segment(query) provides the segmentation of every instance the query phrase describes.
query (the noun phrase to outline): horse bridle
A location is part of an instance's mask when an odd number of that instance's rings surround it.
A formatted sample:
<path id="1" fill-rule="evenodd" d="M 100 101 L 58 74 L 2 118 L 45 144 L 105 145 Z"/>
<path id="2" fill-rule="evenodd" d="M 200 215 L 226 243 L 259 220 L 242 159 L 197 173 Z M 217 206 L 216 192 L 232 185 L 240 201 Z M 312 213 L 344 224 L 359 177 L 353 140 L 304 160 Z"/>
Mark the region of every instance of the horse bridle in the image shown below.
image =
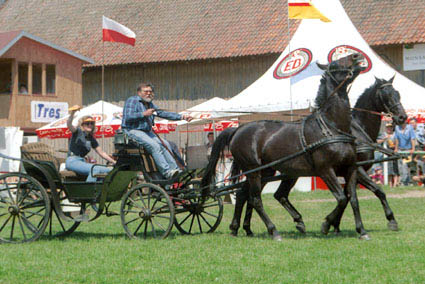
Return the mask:
<path id="1" fill-rule="evenodd" d="M 378 87 L 379 91 L 378 93 L 378 97 L 382 105 L 383 105 L 386 112 L 387 113 L 391 115 L 389 116 L 393 116 L 394 114 L 393 110 L 401 105 L 401 102 L 395 103 L 388 106 L 382 96 L 382 94 L 380 90 L 384 88 L 386 86 L 392 86 L 392 83 L 388 82 L 389 83 L 382 84 L 382 85 Z"/>

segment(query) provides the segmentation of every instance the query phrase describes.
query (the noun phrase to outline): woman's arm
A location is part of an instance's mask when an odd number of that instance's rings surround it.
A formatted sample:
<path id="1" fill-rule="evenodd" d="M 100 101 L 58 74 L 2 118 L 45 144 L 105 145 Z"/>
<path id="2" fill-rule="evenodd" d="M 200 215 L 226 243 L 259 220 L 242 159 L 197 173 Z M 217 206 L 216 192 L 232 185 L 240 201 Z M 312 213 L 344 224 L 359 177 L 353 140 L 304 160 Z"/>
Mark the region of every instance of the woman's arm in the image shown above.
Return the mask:
<path id="1" fill-rule="evenodd" d="M 77 105 L 75 105 L 68 110 L 72 111 L 70 113 L 70 115 L 67 121 L 67 126 L 69 130 L 73 133 L 78 129 L 72 125 L 73 119 L 74 119 L 74 115 L 77 110 L 81 109 L 81 107 Z"/>
<path id="2" fill-rule="evenodd" d="M 109 162 L 113 164 L 117 163 L 116 162 L 113 158 L 103 151 L 101 147 L 99 146 L 95 148 L 95 150 L 99 155 L 100 156 Z"/>

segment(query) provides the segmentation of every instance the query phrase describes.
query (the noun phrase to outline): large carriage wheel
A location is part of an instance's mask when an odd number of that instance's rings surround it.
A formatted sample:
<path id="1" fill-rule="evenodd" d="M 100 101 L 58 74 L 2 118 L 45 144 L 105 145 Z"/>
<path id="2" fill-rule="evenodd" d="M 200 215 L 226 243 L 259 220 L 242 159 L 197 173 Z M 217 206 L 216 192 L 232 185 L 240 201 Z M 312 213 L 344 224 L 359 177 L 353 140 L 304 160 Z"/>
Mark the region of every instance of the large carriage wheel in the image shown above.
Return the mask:
<path id="1" fill-rule="evenodd" d="M 199 193 L 199 196 L 194 198 L 181 200 L 182 201 L 176 201 L 175 215 L 176 214 L 174 225 L 183 234 L 210 233 L 214 232 L 219 225 L 223 216 L 223 202 L 220 196 L 214 198 L 210 197 L 203 202 Z M 199 189 L 200 183 L 199 181 L 192 181 L 190 185 L 195 192 Z"/>
<path id="2" fill-rule="evenodd" d="M 59 216 L 53 203 L 53 198 L 51 205 L 51 210 L 49 216 L 49 223 L 46 232 L 49 236 L 57 237 L 61 237 L 66 236 L 74 232 L 80 224 L 80 222 L 74 221 L 68 221 L 62 220 Z M 71 203 L 67 198 L 64 190 L 60 189 L 58 194 L 60 200 L 59 205 L 65 215 L 72 218 L 73 216 L 82 214 L 83 211 L 80 203 Z"/>
<path id="3" fill-rule="evenodd" d="M 123 197 L 120 211 L 122 224 L 127 235 L 131 238 L 149 238 L 162 239 L 166 238 L 172 229 L 174 217 L 174 206 L 169 196 L 161 187 L 151 184 L 140 184 L 131 188 Z"/>
<path id="4" fill-rule="evenodd" d="M 48 223 L 50 208 L 50 202 L 49 197 L 44 187 L 35 179 L 25 174 L 19 173 L 8 173 L 0 176 L 0 243 L 18 243 L 31 242 L 37 240 L 43 233 Z"/>

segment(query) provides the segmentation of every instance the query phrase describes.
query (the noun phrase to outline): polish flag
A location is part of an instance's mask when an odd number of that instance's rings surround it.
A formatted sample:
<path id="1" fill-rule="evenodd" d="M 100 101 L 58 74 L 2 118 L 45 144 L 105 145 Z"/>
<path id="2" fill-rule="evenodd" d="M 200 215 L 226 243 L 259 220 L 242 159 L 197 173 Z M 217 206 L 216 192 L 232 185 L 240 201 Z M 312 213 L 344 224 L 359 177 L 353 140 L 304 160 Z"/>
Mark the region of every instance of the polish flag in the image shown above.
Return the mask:
<path id="1" fill-rule="evenodd" d="M 134 32 L 125 26 L 119 23 L 104 16 L 103 17 L 103 41 L 118 42 L 125 43 L 134 46 L 135 44 L 135 38 L 136 36 Z"/>

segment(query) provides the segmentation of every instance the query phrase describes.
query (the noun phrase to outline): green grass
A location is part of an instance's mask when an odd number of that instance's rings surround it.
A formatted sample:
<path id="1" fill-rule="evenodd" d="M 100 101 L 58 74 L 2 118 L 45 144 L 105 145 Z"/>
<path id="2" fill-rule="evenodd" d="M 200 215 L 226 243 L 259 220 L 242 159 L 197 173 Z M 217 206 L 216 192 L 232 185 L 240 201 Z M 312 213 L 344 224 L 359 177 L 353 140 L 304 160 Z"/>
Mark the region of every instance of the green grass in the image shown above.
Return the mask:
<path id="1" fill-rule="evenodd" d="M 102 217 L 94 222 L 82 225 L 69 237 L 62 239 L 51 239 L 44 237 L 35 242 L 21 245 L 0 245 L 0 283 L 212 283 L 425 283 L 425 198 L 388 198 L 401 229 L 397 232 L 388 231 L 380 202 L 375 198 L 360 200 L 360 207 L 365 228 L 371 233 L 372 241 L 360 241 L 354 227 L 352 212 L 349 207 L 341 224 L 342 234 L 323 236 L 320 232 L 320 226 L 323 219 L 336 205 L 330 192 L 294 193 L 290 197 L 294 205 L 303 215 L 308 231 L 304 236 L 297 232 L 289 215 L 270 194 L 263 197 L 266 210 L 283 236 L 283 242 L 272 241 L 258 215 L 254 214 L 252 225 L 256 237 L 248 239 L 242 230 L 239 237 L 230 237 L 228 228 L 233 212 L 233 205 L 225 205 L 224 217 L 216 233 L 192 236 L 181 236 L 175 228 L 166 240 L 129 240 L 124 234 L 119 217 Z M 389 193 L 401 194 L 414 190 L 424 190 L 421 188 L 385 189 Z M 359 196 L 372 196 L 368 191 L 359 190 Z M 331 199 L 326 202 L 308 202 L 317 199 Z"/>

